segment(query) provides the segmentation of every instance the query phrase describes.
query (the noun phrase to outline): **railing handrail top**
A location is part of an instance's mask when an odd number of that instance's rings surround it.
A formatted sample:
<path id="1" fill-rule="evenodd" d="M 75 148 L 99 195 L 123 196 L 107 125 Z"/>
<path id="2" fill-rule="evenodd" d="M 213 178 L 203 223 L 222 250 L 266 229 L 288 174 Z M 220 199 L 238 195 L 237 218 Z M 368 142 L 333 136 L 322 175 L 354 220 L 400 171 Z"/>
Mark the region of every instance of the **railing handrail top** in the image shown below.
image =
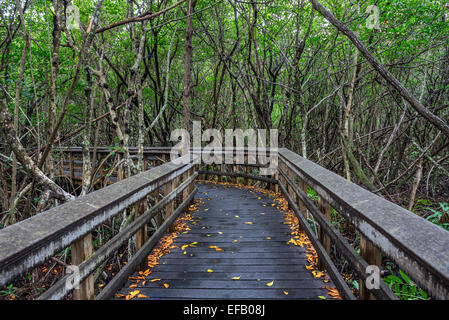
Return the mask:
<path id="1" fill-rule="evenodd" d="M 442 277 L 449 280 L 449 232 L 425 219 L 347 180 L 335 173 L 322 167 L 307 159 L 302 157 L 286 148 L 279 148 L 279 154 L 288 161 L 306 177 L 306 182 L 313 182 L 315 191 L 317 186 L 330 195 L 332 199 L 342 205 L 349 214 L 356 214 L 396 245 L 400 245 L 402 249 L 407 251 L 417 260 L 438 272 Z M 363 226 L 358 225 L 358 229 L 363 231 Z M 380 247 L 381 251 L 386 249 L 387 243 L 384 247 Z"/>
<path id="2" fill-rule="evenodd" d="M 143 197 L 137 193 L 141 190 L 163 182 L 188 164 L 189 162 L 178 164 L 168 162 L 159 166 L 117 182 L 106 187 L 50 209 L 0 230 L 0 283 L 2 279 L 2 268 L 13 263 L 16 259 L 28 253 L 35 248 L 47 243 L 48 241 L 63 238 L 65 233 L 82 228 L 85 221 L 94 219 L 98 216 L 99 221 L 104 219 L 108 210 L 112 210 L 123 202 L 130 201 L 134 203 L 136 197 Z M 87 233 L 92 229 L 85 225 Z"/>

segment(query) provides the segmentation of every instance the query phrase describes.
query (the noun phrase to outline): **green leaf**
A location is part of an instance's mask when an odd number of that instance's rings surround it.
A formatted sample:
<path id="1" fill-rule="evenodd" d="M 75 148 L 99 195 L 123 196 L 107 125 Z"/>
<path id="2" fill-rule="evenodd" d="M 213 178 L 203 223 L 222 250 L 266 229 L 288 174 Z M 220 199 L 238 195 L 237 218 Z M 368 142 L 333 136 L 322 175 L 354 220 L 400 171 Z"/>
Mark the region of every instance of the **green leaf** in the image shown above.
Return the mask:
<path id="1" fill-rule="evenodd" d="M 410 285 L 412 282 L 410 278 L 401 270 L 399 270 L 399 272 L 401 275 L 401 276 L 406 283 Z"/>
<path id="2" fill-rule="evenodd" d="M 420 289 L 420 294 L 422 298 L 422 299 L 426 300 L 428 299 L 428 295 L 427 294 L 424 290 Z"/>

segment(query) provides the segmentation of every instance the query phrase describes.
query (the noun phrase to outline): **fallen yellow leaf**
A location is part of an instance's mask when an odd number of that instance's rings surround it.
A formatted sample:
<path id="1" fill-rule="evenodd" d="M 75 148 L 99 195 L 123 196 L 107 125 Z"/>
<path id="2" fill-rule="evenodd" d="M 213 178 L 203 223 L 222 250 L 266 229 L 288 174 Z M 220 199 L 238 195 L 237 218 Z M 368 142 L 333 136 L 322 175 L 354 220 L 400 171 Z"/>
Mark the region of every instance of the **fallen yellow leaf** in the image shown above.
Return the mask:
<path id="1" fill-rule="evenodd" d="M 290 294 L 286 291 L 284 291 L 282 292 L 286 295 Z"/>
<path id="2" fill-rule="evenodd" d="M 138 290 L 131 292 L 127 295 L 125 299 L 128 300 L 129 300 L 133 299 L 136 295 L 140 293 L 140 291 Z"/>
<path id="3" fill-rule="evenodd" d="M 159 281 L 162 279 L 151 279 L 150 282 L 154 282 Z"/>
<path id="4" fill-rule="evenodd" d="M 214 271 L 211 269 L 207 269 L 207 272 L 212 273 Z"/>
<path id="5" fill-rule="evenodd" d="M 274 282 L 274 279 L 272 282 L 266 283 L 266 286 L 270 287 L 273 286 Z"/>
<path id="6" fill-rule="evenodd" d="M 240 276 L 236 277 L 233 277 L 232 280 L 238 280 L 242 277 Z"/>
<path id="7" fill-rule="evenodd" d="M 169 288 L 169 284 L 165 283 L 162 285 L 166 288 Z"/>
<path id="8" fill-rule="evenodd" d="M 149 297 L 143 294 L 138 294 L 137 297 L 140 298 L 147 298 Z"/>

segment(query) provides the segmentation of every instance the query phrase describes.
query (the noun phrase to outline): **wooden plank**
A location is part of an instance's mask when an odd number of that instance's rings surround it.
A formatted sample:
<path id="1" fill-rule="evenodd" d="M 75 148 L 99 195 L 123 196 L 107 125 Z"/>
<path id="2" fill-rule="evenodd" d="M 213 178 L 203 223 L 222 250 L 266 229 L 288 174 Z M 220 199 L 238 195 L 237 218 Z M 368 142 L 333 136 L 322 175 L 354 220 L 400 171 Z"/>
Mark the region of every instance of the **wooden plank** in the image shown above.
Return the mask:
<path id="1" fill-rule="evenodd" d="M 274 280 L 274 288 L 299 288 L 297 298 L 315 298 L 313 290 L 317 290 L 322 297 L 327 295 L 322 279 L 315 278 L 310 271 L 306 269 L 307 259 L 305 249 L 298 246 L 288 245 L 287 241 L 291 238 L 289 227 L 283 223 L 282 214 L 274 207 L 265 207 L 267 214 L 277 212 L 276 217 L 264 217 L 260 215 L 261 203 L 267 203 L 272 200 L 264 193 L 253 193 L 249 190 L 235 188 L 219 185 L 201 184 L 199 196 L 204 201 L 199 210 L 193 213 L 193 220 L 189 224 L 191 229 L 188 233 L 180 235 L 173 244 L 176 248 L 159 260 L 159 264 L 153 268 L 144 288 L 145 294 L 156 299 L 161 283 L 150 283 L 151 279 L 161 278 L 165 282 L 170 284 L 169 289 L 161 288 L 173 292 L 175 298 L 181 294 L 177 290 L 192 290 L 193 294 L 184 293 L 184 298 L 207 299 L 214 296 L 216 289 L 240 289 L 246 291 L 245 296 L 249 297 L 249 291 L 255 297 L 260 296 L 258 291 L 264 292 L 260 289 L 271 289 L 265 284 Z M 233 228 L 234 220 L 239 220 L 239 224 L 249 228 L 244 230 Z M 221 233 L 223 224 L 230 225 L 229 234 Z M 128 281 L 121 293 L 128 294 L 131 282 Z M 286 298 L 285 294 L 281 291 L 281 295 L 269 294 L 273 298 Z M 214 237 L 208 237 L 203 227 L 211 227 L 206 231 L 213 233 Z M 233 214 L 226 217 L 224 212 L 218 210 L 225 209 Z M 215 297 L 227 296 L 227 292 L 223 291 Z M 216 246 L 224 251 L 218 251 L 208 246 Z M 254 221 L 252 225 L 243 224 L 246 221 Z M 242 281 L 231 280 L 238 275 Z M 271 239 L 266 239 L 267 232 L 272 235 Z M 236 213 L 245 218 L 233 217 Z M 277 285 L 277 280 L 284 281 Z M 192 246 L 180 248 L 187 244 Z M 202 291 L 194 291 L 198 289 L 205 289 Z M 258 223 L 259 219 L 265 223 Z M 214 272 L 207 272 L 210 268 Z M 263 292 L 261 298 L 265 297 Z"/>
<path id="2" fill-rule="evenodd" d="M 100 293 L 96 298 L 99 300 L 111 298 L 116 291 L 127 281 L 129 275 L 134 271 L 136 267 L 149 253 L 154 247 L 169 227 L 175 220 L 179 215 L 179 214 L 185 210 L 197 191 L 196 187 L 189 196 L 173 213 L 151 236 L 149 240 L 145 244 L 131 259 L 108 284 Z"/>
<path id="3" fill-rule="evenodd" d="M 259 279 L 264 280 L 269 280 L 266 282 L 281 280 L 310 280 L 310 272 L 283 272 L 269 271 L 265 272 L 261 271 L 250 271 L 246 266 L 246 272 L 241 271 L 223 272 L 215 272 L 211 273 L 205 272 L 195 272 L 175 271 L 163 271 L 159 270 L 152 273 L 147 278 L 147 282 L 153 279 L 184 279 L 225 280 L 231 282 L 233 277 L 242 276 L 244 279 L 256 281 Z M 125 287 L 120 292 L 124 293 L 129 291 L 129 286 Z M 312 279 L 322 285 L 323 281 L 316 279 Z"/>
<path id="4" fill-rule="evenodd" d="M 174 202 L 172 201 L 166 205 L 165 210 L 164 220 L 168 219 L 168 218 L 172 213 L 174 210 Z M 173 189 L 173 181 L 168 181 L 164 186 L 164 196 L 168 195 Z"/>
<path id="5" fill-rule="evenodd" d="M 136 232 L 136 251 L 138 251 L 144 244 L 147 241 L 148 237 L 148 226 L 146 223 L 140 230 Z M 135 204 L 134 208 L 135 212 L 135 220 L 141 216 L 145 211 L 145 200 L 142 200 Z M 142 263 L 138 265 L 138 270 L 143 270 L 147 268 L 145 261 L 142 262 Z"/>
<path id="6" fill-rule="evenodd" d="M 361 255 L 366 262 L 370 265 L 374 265 L 380 268 L 381 266 L 381 252 L 362 235 L 360 237 L 360 251 Z M 361 280 L 359 282 L 359 300 L 375 300 L 374 296 L 366 286 L 365 281 Z"/>
<path id="7" fill-rule="evenodd" d="M 92 245 L 92 236 L 90 232 L 88 234 L 72 244 L 71 257 L 71 261 L 72 265 L 78 266 L 92 255 L 93 250 Z M 73 300 L 92 300 L 94 297 L 94 279 L 92 274 L 84 280 L 79 284 L 79 289 L 75 288 L 73 291 Z"/>
<path id="8" fill-rule="evenodd" d="M 75 177 L 74 170 L 74 162 L 73 153 L 71 152 L 69 152 L 69 166 L 70 178 L 72 182 L 74 178 Z"/>
<path id="9" fill-rule="evenodd" d="M 261 258 L 268 259 L 276 259 L 281 258 L 285 259 L 292 258 L 304 258 L 307 256 L 304 252 L 297 250 L 274 251 L 256 252 L 238 252 L 231 250 L 220 248 L 224 251 L 215 251 L 214 249 L 206 250 L 197 250 L 193 248 L 187 248 L 183 250 L 174 250 L 168 255 L 163 257 L 163 261 L 174 259 L 182 259 L 180 258 L 189 259 L 227 259 L 231 258 L 236 259 L 240 259 L 244 258 L 249 259 Z"/>
<path id="10" fill-rule="evenodd" d="M 321 226 L 319 226 L 318 235 L 318 237 L 324 248 L 329 255 L 331 252 L 331 242 L 329 237 Z M 320 196 L 318 198 L 318 206 L 324 217 L 330 222 L 331 220 L 331 209 L 329 204 Z M 324 267 L 321 262 L 322 261 L 319 261 L 319 265 L 320 267 Z"/>
<path id="11" fill-rule="evenodd" d="M 313 276 L 309 270 L 306 270 L 305 265 L 306 258 L 304 257 L 298 258 L 291 254 L 290 259 L 298 262 L 298 264 L 290 264 L 278 265 L 274 264 L 266 265 L 227 265 L 217 264 L 213 265 L 195 264 L 188 264 L 184 265 L 180 264 L 171 264 L 168 260 L 166 264 L 161 264 L 154 268 L 153 272 L 150 276 L 154 278 L 157 273 L 162 272 L 182 272 L 185 274 L 180 278 L 193 278 L 202 272 L 207 274 L 207 269 L 212 268 L 215 274 L 222 273 L 236 273 L 244 275 L 250 273 L 256 274 L 261 273 L 273 274 L 284 273 L 288 274 L 289 279 L 296 279 L 296 277 L 303 279 L 313 279 Z M 214 277 L 214 275 L 210 275 L 209 278 Z"/>
<path id="12" fill-rule="evenodd" d="M 172 289 L 168 289 L 162 288 L 158 289 L 154 288 L 142 288 L 141 293 L 148 296 L 150 300 L 158 299 L 199 299 L 203 300 L 208 299 L 281 299 L 302 299 L 319 300 L 318 296 L 324 296 L 330 298 L 322 289 L 291 289 L 286 296 L 280 288 L 266 288 L 257 290 L 247 289 Z"/>
<path id="13" fill-rule="evenodd" d="M 266 289 L 266 282 L 271 281 L 271 279 L 264 279 L 259 281 L 252 279 L 246 279 L 242 278 L 238 281 L 198 279 L 165 279 L 163 280 L 170 280 L 170 287 L 178 289 L 187 289 L 191 288 L 198 289 L 239 289 L 243 288 L 250 289 Z M 289 289 L 318 289 L 322 287 L 322 283 L 314 281 L 310 281 L 306 278 L 301 280 L 276 280 L 272 287 L 284 290 Z M 148 282 L 143 286 L 137 283 L 137 288 L 160 288 L 162 284 L 155 282 Z"/>

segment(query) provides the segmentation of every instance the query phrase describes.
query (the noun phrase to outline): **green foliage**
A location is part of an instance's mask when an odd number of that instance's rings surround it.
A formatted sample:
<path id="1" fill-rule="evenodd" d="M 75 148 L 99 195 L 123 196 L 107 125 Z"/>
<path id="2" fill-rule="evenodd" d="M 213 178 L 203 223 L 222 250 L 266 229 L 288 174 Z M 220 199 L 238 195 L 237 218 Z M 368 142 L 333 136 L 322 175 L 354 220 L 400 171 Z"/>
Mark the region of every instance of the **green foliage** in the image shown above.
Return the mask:
<path id="1" fill-rule="evenodd" d="M 4 289 L 5 290 L 0 290 L 0 297 L 13 296 L 15 295 L 17 288 L 16 288 L 11 284 Z"/>
<path id="2" fill-rule="evenodd" d="M 428 296 L 426 292 L 418 287 L 402 270 L 398 270 L 399 276 L 395 276 L 391 266 L 387 264 L 387 268 L 391 274 L 383 278 L 388 287 L 392 289 L 398 297 L 402 300 L 427 300 Z"/>
<path id="3" fill-rule="evenodd" d="M 426 217 L 427 220 L 435 224 L 440 226 L 445 229 L 449 231 L 449 203 L 439 203 L 440 209 L 441 210 L 437 210 L 430 208 L 425 209 L 432 214 Z"/>

